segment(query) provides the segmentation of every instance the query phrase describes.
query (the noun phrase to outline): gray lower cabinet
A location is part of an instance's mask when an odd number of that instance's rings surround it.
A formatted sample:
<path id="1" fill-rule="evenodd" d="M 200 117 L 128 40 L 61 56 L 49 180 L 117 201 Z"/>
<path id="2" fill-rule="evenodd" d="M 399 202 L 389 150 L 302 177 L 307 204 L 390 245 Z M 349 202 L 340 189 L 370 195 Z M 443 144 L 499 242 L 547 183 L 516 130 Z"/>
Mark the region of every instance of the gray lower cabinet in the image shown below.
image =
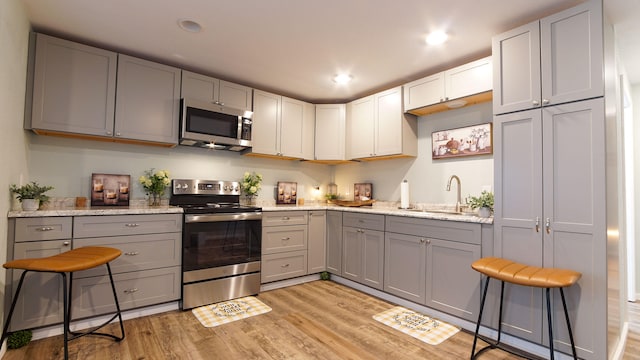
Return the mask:
<path id="1" fill-rule="evenodd" d="M 346 278 L 380 290 L 383 290 L 384 247 L 384 215 L 367 214 L 357 213 L 343 213 L 343 219 L 342 276 Z"/>
<path id="2" fill-rule="evenodd" d="M 342 238 L 343 234 L 342 229 L 342 211 L 331 211 L 327 211 L 326 228 L 326 240 L 327 254 L 326 269 L 331 273 L 337 275 L 342 275 Z"/>
<path id="3" fill-rule="evenodd" d="M 9 235 L 8 240 L 13 243 L 9 245 L 8 260 L 51 256 L 56 255 L 71 249 L 72 235 L 72 217 L 42 218 L 18 218 L 9 220 Z M 62 303 L 62 284 L 60 275 L 30 272 L 26 275 L 10 326 L 10 331 L 32 328 L 63 322 Z M 22 271 L 18 270 L 7 270 L 5 308 L 7 312 L 15 293 Z"/>
<path id="4" fill-rule="evenodd" d="M 481 257 L 481 225 L 477 224 L 391 216 L 386 216 L 384 275 L 384 291 L 417 303 L 472 321 L 477 320 L 480 295 L 480 275 L 471 269 L 470 264 Z"/>
<path id="5" fill-rule="evenodd" d="M 308 226 L 308 269 L 307 273 L 312 274 L 322 272 L 326 270 L 326 259 L 327 255 L 326 248 L 326 230 L 327 212 L 323 210 L 321 211 L 309 211 Z"/>
<path id="6" fill-rule="evenodd" d="M 261 282 L 266 283 L 306 275 L 308 267 L 308 211 L 276 211 L 263 213 L 262 226 L 262 251 Z"/>

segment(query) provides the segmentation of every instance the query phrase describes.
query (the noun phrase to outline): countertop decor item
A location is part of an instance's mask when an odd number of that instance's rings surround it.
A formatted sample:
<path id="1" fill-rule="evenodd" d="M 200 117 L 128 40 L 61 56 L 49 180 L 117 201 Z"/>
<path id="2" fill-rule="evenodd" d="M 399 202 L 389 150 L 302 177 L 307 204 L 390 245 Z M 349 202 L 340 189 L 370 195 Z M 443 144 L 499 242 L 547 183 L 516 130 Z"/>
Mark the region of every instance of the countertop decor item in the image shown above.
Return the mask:
<path id="1" fill-rule="evenodd" d="M 277 185 L 276 204 L 296 204 L 297 194 L 297 182 L 278 182 Z"/>
<path id="2" fill-rule="evenodd" d="M 139 178 L 139 182 L 143 187 L 149 197 L 149 206 L 159 206 L 161 198 L 164 194 L 165 190 L 171 183 L 168 170 L 159 170 L 154 172 L 153 168 L 144 172 L 144 175 Z"/>
<path id="3" fill-rule="evenodd" d="M 354 185 L 354 200 L 370 200 L 373 198 L 372 189 L 372 183 L 357 183 L 355 184 Z"/>
<path id="4" fill-rule="evenodd" d="M 469 205 L 472 209 L 479 209 L 479 217 L 489 217 L 493 211 L 494 203 L 494 194 L 485 190 L 481 192 L 480 196 L 476 197 L 470 195 L 466 200 Z"/>
<path id="5" fill-rule="evenodd" d="M 90 206 L 129 206 L 130 190 L 130 175 L 112 174 L 101 174 L 93 173 L 91 180 L 91 191 Z"/>
<path id="6" fill-rule="evenodd" d="M 255 172 L 250 173 L 245 171 L 241 185 L 241 189 L 247 198 L 249 205 L 255 205 L 255 198 L 258 194 L 261 189 L 261 183 L 264 177 L 260 174 Z"/>
<path id="7" fill-rule="evenodd" d="M 29 183 L 19 187 L 13 183 L 10 187 L 10 192 L 17 194 L 17 199 L 21 202 L 23 210 L 28 211 L 33 211 L 38 209 L 40 205 L 45 203 L 50 199 L 45 193 L 54 188 L 51 186 L 43 186 L 39 184 L 35 180 Z"/>
<path id="8" fill-rule="evenodd" d="M 340 206 L 347 207 L 352 207 L 371 206 L 376 201 L 372 199 L 370 200 L 356 200 L 352 201 L 340 200 L 332 200 L 330 203 Z"/>

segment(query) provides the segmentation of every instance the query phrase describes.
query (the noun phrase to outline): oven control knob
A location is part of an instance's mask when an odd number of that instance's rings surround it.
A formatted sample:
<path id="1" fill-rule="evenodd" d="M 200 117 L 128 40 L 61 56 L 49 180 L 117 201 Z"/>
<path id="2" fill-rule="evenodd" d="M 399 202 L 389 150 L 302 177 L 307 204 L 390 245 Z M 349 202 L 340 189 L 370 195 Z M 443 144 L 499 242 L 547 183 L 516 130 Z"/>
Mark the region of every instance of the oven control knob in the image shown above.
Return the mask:
<path id="1" fill-rule="evenodd" d="M 239 191 L 239 187 L 237 185 L 234 189 L 235 191 Z"/>
<path id="2" fill-rule="evenodd" d="M 183 185 L 182 183 L 182 189 L 186 189 L 185 190 L 189 188 L 188 184 L 184 183 Z"/>
<path id="3" fill-rule="evenodd" d="M 227 185 L 224 185 L 223 189 L 225 190 L 223 191 L 228 191 L 228 189 L 229 189 Z"/>

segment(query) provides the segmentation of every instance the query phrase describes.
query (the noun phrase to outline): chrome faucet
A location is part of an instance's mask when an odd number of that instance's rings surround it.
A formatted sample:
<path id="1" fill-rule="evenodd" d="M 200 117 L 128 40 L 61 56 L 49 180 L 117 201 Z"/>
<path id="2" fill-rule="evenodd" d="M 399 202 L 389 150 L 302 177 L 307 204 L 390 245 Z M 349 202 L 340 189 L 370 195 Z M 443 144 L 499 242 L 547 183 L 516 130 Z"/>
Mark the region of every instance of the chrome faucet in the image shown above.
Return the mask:
<path id="1" fill-rule="evenodd" d="M 451 175 L 448 181 L 446 189 L 448 191 L 452 190 L 451 189 L 451 183 L 453 179 L 457 180 L 457 199 L 455 211 L 457 212 L 461 212 L 462 199 L 461 198 L 461 185 L 460 178 L 456 175 Z"/>

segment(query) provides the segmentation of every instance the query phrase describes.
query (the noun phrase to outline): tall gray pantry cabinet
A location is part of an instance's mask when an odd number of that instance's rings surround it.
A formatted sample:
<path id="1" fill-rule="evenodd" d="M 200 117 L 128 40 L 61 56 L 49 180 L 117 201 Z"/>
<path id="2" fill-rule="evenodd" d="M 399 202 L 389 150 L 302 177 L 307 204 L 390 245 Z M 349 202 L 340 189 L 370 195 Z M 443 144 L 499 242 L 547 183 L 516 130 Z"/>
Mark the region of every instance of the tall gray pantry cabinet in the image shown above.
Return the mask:
<path id="1" fill-rule="evenodd" d="M 536 266 L 567 268 L 582 272 L 581 281 L 565 291 L 579 358 L 602 359 L 607 358 L 607 298 L 606 269 L 607 240 L 605 132 L 602 3 L 598 1 L 590 1 L 580 5 L 497 36 L 493 40 L 494 72 L 494 154 L 495 188 L 494 255 Z M 548 346 L 543 294 L 539 289 L 506 285 L 503 329 L 510 334 Z M 559 295 L 554 292 L 554 348 L 567 353 L 571 351 Z M 497 327 L 497 313 L 492 326 Z"/>

